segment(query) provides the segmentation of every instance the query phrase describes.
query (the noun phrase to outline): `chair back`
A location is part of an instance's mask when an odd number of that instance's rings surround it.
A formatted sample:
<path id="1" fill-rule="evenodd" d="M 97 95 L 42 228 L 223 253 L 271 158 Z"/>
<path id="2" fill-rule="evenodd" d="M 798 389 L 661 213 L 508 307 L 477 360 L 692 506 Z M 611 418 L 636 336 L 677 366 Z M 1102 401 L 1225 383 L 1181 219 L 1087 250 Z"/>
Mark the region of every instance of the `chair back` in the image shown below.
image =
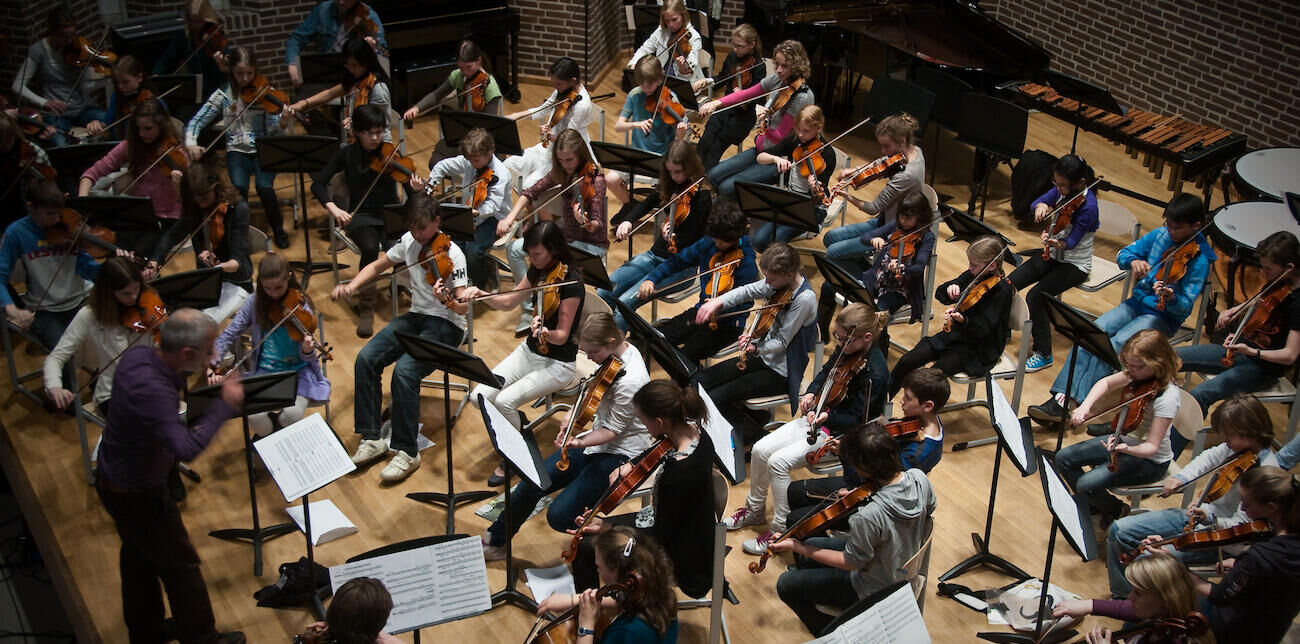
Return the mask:
<path id="1" fill-rule="evenodd" d="M 1029 311 L 1026 301 L 1020 293 L 1015 293 L 1010 311 L 1010 326 L 1014 329 L 1020 329 L 1029 318 Z M 1022 338 L 1022 342 L 1026 341 Z"/>
<path id="2" fill-rule="evenodd" d="M 1124 206 L 1112 201 L 1098 199 L 1099 233 L 1118 236 L 1134 234 L 1135 228 L 1139 223 L 1135 215 Z"/>
<path id="3" fill-rule="evenodd" d="M 589 316 L 598 312 L 604 312 L 612 315 L 612 310 L 608 304 L 593 290 L 585 290 L 582 320 L 579 320 L 570 333 L 576 333 L 582 322 Z"/>
<path id="4" fill-rule="evenodd" d="M 1194 441 L 1197 434 L 1205 425 L 1205 419 L 1198 402 L 1189 392 L 1179 387 L 1180 398 L 1179 409 L 1173 421 L 1173 429 L 1190 442 Z"/>
<path id="5" fill-rule="evenodd" d="M 929 203 L 932 214 L 936 219 L 939 215 L 939 199 L 937 193 L 934 188 L 927 184 L 922 184 L 921 189 L 922 194 L 926 197 L 928 203 Z M 934 234 L 938 234 L 937 229 Z"/>
<path id="6" fill-rule="evenodd" d="M 265 232 L 255 226 L 249 226 L 248 229 L 250 254 L 260 251 L 268 252 L 272 251 L 271 241 Z"/>

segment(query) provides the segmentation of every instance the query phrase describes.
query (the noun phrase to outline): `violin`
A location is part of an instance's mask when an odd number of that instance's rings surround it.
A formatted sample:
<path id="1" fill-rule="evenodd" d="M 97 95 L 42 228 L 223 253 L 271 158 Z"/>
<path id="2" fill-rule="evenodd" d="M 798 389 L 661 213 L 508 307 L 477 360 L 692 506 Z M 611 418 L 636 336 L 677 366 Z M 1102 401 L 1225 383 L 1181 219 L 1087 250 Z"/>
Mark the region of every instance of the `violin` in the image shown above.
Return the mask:
<path id="1" fill-rule="evenodd" d="M 677 196 L 670 216 L 667 220 L 668 228 L 667 247 L 668 253 L 675 254 L 679 251 L 676 241 L 675 229 L 684 223 L 691 211 L 691 204 L 700 186 L 700 181 L 696 182 Z"/>
<path id="2" fill-rule="evenodd" d="M 650 447 L 632 461 L 632 470 L 626 475 L 621 477 L 610 486 L 596 504 L 583 515 L 573 535 L 570 545 L 561 555 L 563 560 L 570 563 L 575 560 L 579 545 L 584 535 L 583 530 L 597 514 L 606 514 L 614 510 L 628 494 L 637 489 L 650 475 L 673 447 L 673 443 L 661 437 Z"/>
<path id="3" fill-rule="evenodd" d="M 753 70 L 756 66 L 753 52 L 749 55 L 736 61 L 736 66 L 741 68 L 741 71 L 736 75 L 731 92 L 738 91 L 750 86 L 753 75 Z"/>
<path id="4" fill-rule="evenodd" d="M 482 112 L 486 109 L 486 91 L 489 80 L 487 73 L 481 67 L 472 78 L 466 80 L 466 89 L 461 92 L 461 107 L 463 111 Z"/>
<path id="5" fill-rule="evenodd" d="M 802 89 L 805 81 L 801 78 L 797 78 L 779 91 L 771 101 L 768 107 L 768 116 L 782 111 L 794 94 Z M 758 135 L 765 135 L 767 130 L 767 123 L 770 118 L 763 118 L 757 125 L 757 131 Z"/>
<path id="6" fill-rule="evenodd" d="M 296 288 L 289 288 L 281 300 L 272 304 L 267 311 L 268 318 L 287 322 L 285 329 L 291 340 L 300 344 L 306 337 L 312 336 L 315 341 L 314 335 L 317 329 L 317 321 L 315 316 L 306 306 L 306 296 L 302 291 Z M 314 350 L 322 362 L 333 360 L 332 349 L 327 343 L 313 341 Z"/>
<path id="7" fill-rule="evenodd" d="M 414 160 L 409 157 L 398 156 L 396 144 L 389 142 L 383 142 L 372 154 L 368 169 L 381 175 L 387 173 L 395 181 L 399 183 L 408 183 L 416 173 L 416 165 Z"/>
<path id="8" fill-rule="evenodd" d="M 1136 430 L 1140 425 L 1149 405 L 1159 392 L 1159 383 L 1153 378 L 1143 381 L 1132 381 L 1125 389 L 1121 397 L 1122 403 L 1116 408 L 1122 410 L 1112 422 L 1113 440 L 1109 462 L 1107 467 L 1110 472 L 1118 471 L 1119 452 L 1114 450 L 1114 446 L 1118 444 L 1121 436 Z"/>
<path id="9" fill-rule="evenodd" d="M 674 70 L 680 73 L 685 71 L 685 75 L 693 74 L 695 69 L 695 63 L 691 60 L 689 56 L 692 51 L 689 35 L 689 32 L 684 26 L 680 34 L 675 34 L 676 42 L 673 57 L 680 57 L 686 60 L 688 69 L 684 70 Z"/>
<path id="10" fill-rule="evenodd" d="M 341 21 L 347 32 L 356 32 L 362 34 L 362 37 L 377 37 L 379 30 L 379 26 L 371 17 L 371 10 L 365 3 L 359 2 L 341 16 Z"/>
<path id="11" fill-rule="evenodd" d="M 801 541 L 820 531 L 827 525 L 845 515 L 870 498 L 874 491 L 870 483 L 864 483 L 847 494 L 833 501 L 824 507 L 808 515 L 783 533 L 768 545 L 793 538 Z M 758 562 L 750 562 L 748 566 L 751 573 L 757 574 L 763 571 L 772 553 L 769 547 L 763 554 Z"/>
<path id="12" fill-rule="evenodd" d="M 814 420 L 828 407 L 832 407 L 843 401 L 851 382 L 866 363 L 866 357 L 868 352 L 864 350 L 850 356 L 845 356 L 841 348 L 829 375 L 822 383 L 818 393 L 816 406 L 810 412 Z M 818 428 L 809 422 L 808 444 L 815 444 Z M 852 342 L 852 330 L 849 342 Z"/>
<path id="13" fill-rule="evenodd" d="M 601 171 L 591 162 L 587 162 L 578 174 L 578 180 L 569 185 L 569 197 L 572 203 L 578 203 L 578 212 L 574 215 L 579 226 L 592 233 L 600 228 L 601 222 L 589 217 L 596 194 L 595 181 Z"/>
<path id="14" fill-rule="evenodd" d="M 960 295 L 953 307 L 957 312 L 965 312 L 978 303 L 980 299 L 995 287 L 1003 278 L 999 272 L 995 272 L 983 278 L 972 281 Z M 945 321 L 944 332 L 951 332 L 953 327 L 953 320 L 950 318 Z M 995 258 L 995 262 L 1000 261 L 1000 258 Z"/>
<path id="15" fill-rule="evenodd" d="M 468 205 L 473 209 L 477 209 L 481 207 L 486 200 L 488 196 L 490 188 L 496 184 L 498 180 L 493 171 L 490 164 L 478 172 L 477 176 L 473 185 L 473 191 L 470 196 Z"/>
<path id="16" fill-rule="evenodd" d="M 229 43 L 224 31 L 224 25 L 211 22 L 205 22 L 201 34 L 203 38 L 203 47 L 206 53 L 210 57 L 224 52 L 229 48 Z"/>
<path id="17" fill-rule="evenodd" d="M 26 139 L 22 139 L 20 145 L 19 155 L 19 160 L 26 168 L 36 172 L 44 178 L 52 181 L 57 179 L 57 171 L 53 166 L 38 160 L 38 151 L 35 145 Z"/>
<path id="18" fill-rule="evenodd" d="M 658 116 L 667 126 L 675 126 L 685 118 L 686 111 L 666 84 L 662 84 L 659 91 L 645 95 L 645 111 L 650 113 L 652 119 Z"/>
<path id="19" fill-rule="evenodd" d="M 1241 475 L 1258 464 L 1258 453 L 1249 450 L 1245 450 L 1220 467 L 1213 478 L 1203 491 L 1200 499 L 1194 505 L 1216 501 L 1228 493 Z"/>
<path id="20" fill-rule="evenodd" d="M 897 439 L 918 439 L 923 429 L 923 424 L 919 417 L 910 417 L 887 422 L 882 425 L 891 436 Z M 840 443 L 840 437 L 835 437 L 827 440 L 822 446 L 811 452 L 805 453 L 805 458 L 810 465 L 816 465 L 829 453 L 837 454 Z"/>
<path id="21" fill-rule="evenodd" d="M 1193 238 L 1176 249 L 1168 249 L 1163 253 L 1160 262 L 1162 266 L 1155 273 L 1154 281 L 1163 282 L 1167 286 L 1177 282 L 1185 276 L 1191 262 L 1199 253 L 1199 245 L 1194 243 L 1195 235 Z M 1163 290 L 1157 294 L 1156 310 L 1164 311 L 1167 304 L 1167 295 Z"/>
<path id="22" fill-rule="evenodd" d="M 1209 632 L 1210 626 L 1207 618 L 1201 612 L 1193 611 L 1182 617 L 1169 617 L 1151 620 L 1112 633 L 1112 641 L 1133 641 L 1130 636 L 1148 632 L 1150 636 L 1141 640 L 1153 644 L 1161 644 L 1187 641 L 1191 638 L 1199 638 Z M 1077 644 L 1087 641 L 1086 637 L 1075 642 Z"/>
<path id="23" fill-rule="evenodd" d="M 905 169 L 907 162 L 906 156 L 900 152 L 862 165 L 852 171 L 849 176 L 835 183 L 823 199 L 823 204 L 829 207 L 834 198 L 850 188 L 859 189 L 877 179 L 891 177 Z"/>
<path id="24" fill-rule="evenodd" d="M 189 167 L 190 159 L 180 141 L 174 136 L 169 135 L 160 139 L 155 143 L 154 148 L 157 153 L 157 157 L 144 171 L 139 173 L 123 192 L 124 194 L 152 169 L 160 163 L 165 164 L 170 171 L 183 171 Z"/>
<path id="25" fill-rule="evenodd" d="M 710 260 L 709 268 L 713 275 L 704 287 L 705 296 L 710 299 L 718 297 L 735 286 L 735 272 L 743 255 L 742 249 L 738 246 L 729 250 L 716 253 Z M 716 317 L 709 320 L 709 330 L 717 330 L 717 322 Z"/>
<path id="26" fill-rule="evenodd" d="M 741 353 L 736 366 L 740 370 L 745 370 L 749 353 L 746 347 L 752 343 L 754 339 L 762 337 L 769 332 L 778 316 L 792 300 L 793 294 L 793 288 L 786 288 L 774 293 L 768 300 L 768 305 L 756 317 L 752 319 L 750 325 L 745 334 L 749 339 L 740 347 Z"/>
<path id="27" fill-rule="evenodd" d="M 572 408 L 566 425 L 561 433 L 560 457 L 556 464 L 557 470 L 566 471 L 569 467 L 569 460 L 567 450 L 570 439 L 593 421 L 598 407 L 608 389 L 622 373 L 623 362 L 618 356 L 610 355 L 600 366 L 592 376 L 582 381 L 577 399 Z"/>
<path id="28" fill-rule="evenodd" d="M 112 67 L 118 60 L 117 54 L 107 50 L 98 50 L 92 46 L 89 40 L 83 36 L 77 36 L 63 48 L 63 60 L 66 65 L 84 69 L 89 68 L 101 75 L 108 76 L 112 74 Z"/>
<path id="29" fill-rule="evenodd" d="M 1079 209 L 1085 205 L 1087 196 L 1090 190 L 1101 182 L 1101 178 L 1098 178 L 1082 190 L 1067 199 L 1064 195 L 1059 198 L 1057 207 L 1045 217 L 1048 222 L 1044 232 L 1049 236 L 1049 241 L 1044 244 L 1042 259 L 1046 261 L 1052 258 L 1051 238 L 1062 233 L 1073 221 L 1075 215 Z"/>
<path id="30" fill-rule="evenodd" d="M 140 334 L 152 332 L 156 343 L 160 340 L 160 325 L 166 320 L 168 315 L 165 305 L 156 291 L 146 286 L 141 291 L 134 305 L 122 307 L 119 321 L 126 328 Z"/>
<path id="31" fill-rule="evenodd" d="M 115 244 L 115 232 L 103 226 L 88 226 L 83 216 L 76 210 L 66 207 L 61 212 L 59 221 L 53 225 L 44 229 L 45 240 L 55 246 L 65 246 L 75 244 L 95 259 L 104 259 L 115 255 L 119 249 Z"/>
<path id="32" fill-rule="evenodd" d="M 799 143 L 792 152 L 792 157 L 798 159 L 796 163 L 799 173 L 807 182 L 814 199 L 822 201 L 825 197 L 825 192 L 818 177 L 822 173 L 826 171 L 826 163 L 821 151 L 825 144 L 819 136 L 809 141 Z"/>
<path id="33" fill-rule="evenodd" d="M 558 310 L 560 299 L 558 286 L 547 287 L 548 285 L 555 284 L 566 280 L 568 275 L 568 266 L 557 260 L 553 267 L 541 277 L 537 286 L 547 288 L 540 288 L 534 292 L 535 304 L 535 314 L 545 320 L 555 315 Z M 546 356 L 549 352 L 549 345 L 545 328 L 543 328 L 537 339 L 537 352 Z"/>
<path id="34" fill-rule="evenodd" d="M 525 640 L 526 644 L 574 644 L 578 638 L 577 632 L 580 607 L 575 605 L 558 616 L 534 636 L 532 634 Z M 608 596 L 621 594 L 625 597 L 635 594 L 644 581 L 642 574 L 638 571 L 632 571 L 623 582 L 608 584 L 598 589 L 596 595 L 598 601 Z M 597 622 L 595 629 L 598 635 L 602 634 L 615 617 L 602 613 Z"/>
<path id="35" fill-rule="evenodd" d="M 451 242 L 449 236 L 439 231 L 428 244 L 424 245 L 419 253 L 418 262 L 426 267 L 425 274 L 425 281 L 431 287 L 452 274 L 453 266 L 449 253 Z M 455 302 L 455 298 L 445 286 L 440 290 L 435 289 L 434 294 L 440 302 L 449 307 Z"/>
<path id="36" fill-rule="evenodd" d="M 69 131 L 54 126 L 45 122 L 38 109 L 30 107 L 17 108 L 15 120 L 21 132 L 28 137 L 45 138 L 41 136 L 47 128 L 52 128 L 56 131 L 67 136 L 72 136 Z"/>
<path id="37" fill-rule="evenodd" d="M 920 229 L 908 232 L 896 228 L 889 238 L 887 244 L 890 249 L 886 256 L 897 264 L 896 268 L 891 271 L 887 269 L 888 263 L 881 264 L 877 280 L 882 282 L 886 277 L 890 276 L 899 281 L 903 279 L 905 266 L 913 261 L 920 240 L 916 234 Z"/>
<path id="38" fill-rule="evenodd" d="M 268 114 L 280 114 L 290 103 L 290 98 L 287 92 L 272 87 L 267 79 L 263 75 L 257 74 L 249 84 L 240 90 L 240 100 L 247 105 L 256 105 Z"/>
<path id="39" fill-rule="evenodd" d="M 1250 339 L 1258 345 L 1267 341 L 1261 337 L 1255 337 L 1268 322 L 1277 308 L 1291 293 L 1293 285 L 1283 280 L 1295 269 L 1289 268 L 1276 279 L 1262 288 L 1250 301 L 1250 305 L 1246 310 L 1238 327 L 1229 337 L 1230 342 L 1226 340 L 1224 345 L 1241 342 L 1245 339 Z M 1235 360 L 1235 354 L 1228 350 L 1220 363 L 1225 367 L 1231 367 Z"/>
<path id="40" fill-rule="evenodd" d="M 1119 554 L 1118 560 L 1123 565 L 1127 565 L 1147 548 L 1157 548 L 1168 544 L 1180 551 L 1215 548 L 1240 543 L 1253 541 L 1266 538 L 1272 535 L 1273 531 L 1267 520 L 1257 520 L 1244 523 L 1227 528 L 1202 530 L 1185 533 L 1139 546 L 1131 551 Z"/>
<path id="41" fill-rule="evenodd" d="M 567 115 L 570 107 L 582 98 L 578 91 L 578 87 L 574 87 L 562 96 L 558 96 L 552 107 L 552 111 L 550 116 L 541 128 L 540 137 L 543 148 L 548 148 L 550 141 L 550 133 Z"/>

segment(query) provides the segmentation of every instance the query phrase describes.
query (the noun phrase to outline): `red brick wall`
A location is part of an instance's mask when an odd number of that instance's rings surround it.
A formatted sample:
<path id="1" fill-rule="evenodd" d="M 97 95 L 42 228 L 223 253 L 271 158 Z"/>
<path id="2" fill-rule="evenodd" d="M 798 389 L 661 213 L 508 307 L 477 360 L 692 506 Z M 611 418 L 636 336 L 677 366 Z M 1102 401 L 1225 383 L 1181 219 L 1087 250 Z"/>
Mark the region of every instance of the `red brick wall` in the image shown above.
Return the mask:
<path id="1" fill-rule="evenodd" d="M 1043 2 L 1039 0 L 986 0 L 981 4 L 1000 20 L 1044 44 L 1052 56 L 1054 69 L 1092 81 L 1110 90 L 1123 105 L 1170 115 L 1179 113 L 1193 121 L 1219 126 L 1248 135 L 1252 146 L 1300 146 L 1300 103 L 1296 99 L 1300 78 L 1300 16 L 1294 0 L 1237 0 L 1233 2 L 1078 0 L 1071 2 Z"/>

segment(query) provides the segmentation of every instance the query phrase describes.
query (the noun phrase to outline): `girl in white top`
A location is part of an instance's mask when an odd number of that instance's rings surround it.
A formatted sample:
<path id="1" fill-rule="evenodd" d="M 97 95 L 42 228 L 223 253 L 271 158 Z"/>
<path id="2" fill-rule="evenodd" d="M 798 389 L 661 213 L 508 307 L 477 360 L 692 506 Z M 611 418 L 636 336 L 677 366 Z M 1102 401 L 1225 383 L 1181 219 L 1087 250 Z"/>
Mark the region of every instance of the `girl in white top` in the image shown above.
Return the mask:
<path id="1" fill-rule="evenodd" d="M 1169 434 L 1180 404 L 1180 389 L 1174 381 L 1181 363 L 1165 335 L 1153 329 L 1146 329 L 1132 336 L 1123 346 L 1119 356 L 1125 370 L 1098 381 L 1070 418 L 1073 426 L 1084 424 L 1094 412 L 1095 404 L 1111 391 L 1126 388 L 1128 394 L 1143 395 L 1147 388 L 1145 409 L 1137 426 L 1117 438 L 1113 435 L 1083 441 L 1059 450 L 1055 462 L 1062 475 L 1075 491 L 1088 499 L 1092 513 L 1101 516 L 1103 529 L 1128 510 L 1126 505 L 1106 491 L 1113 486 L 1156 483 L 1164 477 L 1172 456 Z M 1109 469 L 1112 451 L 1117 454 L 1118 464 L 1115 472 Z M 1093 466 L 1086 474 L 1084 466 Z"/>
<path id="2" fill-rule="evenodd" d="M 688 12 L 682 0 L 665 0 L 661 10 L 660 25 L 647 39 L 629 59 L 628 68 L 632 68 L 643 56 L 649 55 L 657 57 L 660 61 L 666 74 L 687 79 L 693 83 L 706 78 L 705 71 L 701 66 L 699 56 L 703 42 L 702 37 L 690 22 Z M 689 45 L 689 53 L 681 53 Z"/>
<path id="3" fill-rule="evenodd" d="M 505 116 L 516 121 L 526 118 L 541 122 L 540 138 L 548 143 L 540 142 L 524 150 L 523 155 L 506 158 L 505 164 L 514 177 L 522 177 L 522 185 L 529 186 L 541 180 L 551 167 L 551 157 L 549 149 L 561 132 L 570 129 L 576 130 L 589 147 L 590 139 L 588 128 L 595 114 L 590 95 L 580 79 L 580 68 L 575 61 L 567 57 L 561 57 L 554 62 L 547 73 L 555 91 L 540 105 L 551 105 L 575 92 L 578 97 L 569 103 L 565 115 L 552 127 L 548 126 L 556 108 L 552 107 L 532 112 L 526 110 L 512 113 Z"/>

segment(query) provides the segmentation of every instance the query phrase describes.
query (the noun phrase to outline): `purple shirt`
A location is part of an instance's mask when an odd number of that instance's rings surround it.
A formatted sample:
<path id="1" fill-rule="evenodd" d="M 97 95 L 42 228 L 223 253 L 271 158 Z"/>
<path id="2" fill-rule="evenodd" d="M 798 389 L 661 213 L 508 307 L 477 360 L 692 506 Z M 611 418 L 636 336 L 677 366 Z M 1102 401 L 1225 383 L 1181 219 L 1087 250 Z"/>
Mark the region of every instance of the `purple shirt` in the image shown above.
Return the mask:
<path id="1" fill-rule="evenodd" d="M 163 362 L 157 351 L 151 347 L 137 346 L 126 351 L 119 361 L 115 375 L 110 410 L 102 438 L 98 460 L 99 474 L 118 486 L 130 488 L 147 488 L 165 485 L 167 474 L 176 460 L 188 461 L 196 457 L 206 447 L 222 424 L 234 415 L 234 410 L 222 400 L 217 400 L 193 429 L 187 428 L 179 416 L 180 391 L 183 385 L 183 376 Z"/>

